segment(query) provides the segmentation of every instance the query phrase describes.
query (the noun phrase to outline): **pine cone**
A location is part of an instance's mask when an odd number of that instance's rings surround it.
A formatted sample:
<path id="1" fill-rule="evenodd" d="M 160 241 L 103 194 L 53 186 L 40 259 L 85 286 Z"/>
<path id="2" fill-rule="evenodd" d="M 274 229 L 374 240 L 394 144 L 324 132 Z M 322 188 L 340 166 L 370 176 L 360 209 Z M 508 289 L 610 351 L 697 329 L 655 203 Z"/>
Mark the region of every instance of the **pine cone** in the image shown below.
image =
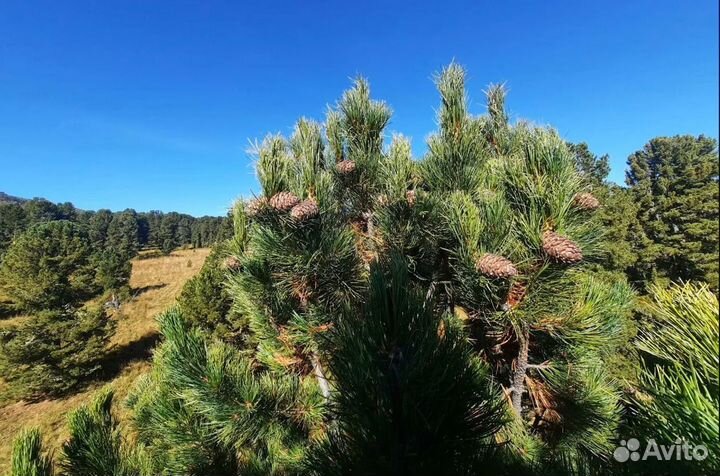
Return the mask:
<path id="1" fill-rule="evenodd" d="M 543 235 L 543 250 L 551 259 L 559 263 L 572 264 L 580 262 L 583 258 L 582 252 L 578 245 L 571 240 L 563 236 L 551 231 L 546 231 Z"/>
<path id="2" fill-rule="evenodd" d="M 415 205 L 417 198 L 415 190 L 408 190 L 406 193 L 406 198 L 407 202 L 411 207 Z"/>
<path id="3" fill-rule="evenodd" d="M 268 200 L 264 197 L 260 197 L 252 200 L 248 202 L 246 206 L 245 211 L 248 217 L 254 217 L 261 213 L 268 205 Z"/>
<path id="4" fill-rule="evenodd" d="M 356 171 L 356 163 L 351 160 L 344 160 L 336 164 L 336 169 L 339 174 L 344 175 L 348 175 Z"/>
<path id="5" fill-rule="evenodd" d="M 273 208 L 279 211 L 285 212 L 290 210 L 300 202 L 299 198 L 293 194 L 289 192 L 284 191 L 276 194 L 271 197 L 268 203 Z"/>
<path id="6" fill-rule="evenodd" d="M 290 212 L 291 217 L 296 220 L 302 222 L 313 218 L 319 215 L 319 208 L 315 200 L 311 199 L 306 199 L 293 207 Z"/>
<path id="7" fill-rule="evenodd" d="M 496 279 L 508 279 L 515 276 L 519 273 L 511 261 L 501 256 L 493 254 L 486 253 L 477 260 L 476 265 L 476 269 L 485 276 Z"/>
<path id="8" fill-rule="evenodd" d="M 227 269 L 232 271 L 236 271 L 241 268 L 241 263 L 236 257 L 232 256 L 228 256 L 223 262 L 223 266 Z"/>
<path id="9" fill-rule="evenodd" d="M 504 307 L 506 311 L 516 308 L 525 298 L 527 289 L 525 284 L 516 281 L 512 284 L 508 293 L 507 300 Z"/>
<path id="10" fill-rule="evenodd" d="M 590 193 L 584 192 L 576 195 L 573 200 L 573 204 L 578 208 L 583 210 L 590 211 L 596 210 L 601 205 L 598 199 Z"/>
<path id="11" fill-rule="evenodd" d="M 389 201 L 388 196 L 385 194 L 381 194 L 376 197 L 376 205 L 379 207 L 383 207 L 387 205 L 388 205 Z"/>

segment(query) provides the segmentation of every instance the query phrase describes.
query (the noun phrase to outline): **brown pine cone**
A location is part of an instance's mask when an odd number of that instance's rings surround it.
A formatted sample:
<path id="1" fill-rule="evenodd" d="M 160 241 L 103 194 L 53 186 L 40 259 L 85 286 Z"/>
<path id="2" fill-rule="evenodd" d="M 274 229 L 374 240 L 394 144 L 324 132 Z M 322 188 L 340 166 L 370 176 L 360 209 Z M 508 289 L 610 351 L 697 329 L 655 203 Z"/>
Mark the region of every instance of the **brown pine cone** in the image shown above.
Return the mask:
<path id="1" fill-rule="evenodd" d="M 542 245 L 545 253 L 549 257 L 554 261 L 567 264 L 572 264 L 580 262 L 583 258 L 582 252 L 578 245 L 568 238 L 551 231 L 546 231 L 543 235 L 543 241 Z"/>
<path id="2" fill-rule="evenodd" d="M 249 201 L 246 206 L 245 211 L 248 217 L 254 217 L 261 213 L 265 210 L 268 205 L 268 200 L 264 197 L 259 197 Z"/>
<path id="3" fill-rule="evenodd" d="M 600 202 L 595 196 L 588 192 L 584 192 L 576 195 L 573 200 L 573 204 L 578 208 L 583 210 L 590 211 L 596 210 L 600 206 Z"/>
<path id="4" fill-rule="evenodd" d="M 290 212 L 291 217 L 296 220 L 302 222 L 313 218 L 319 215 L 319 208 L 315 200 L 311 199 L 306 199 L 293 207 Z"/>
<path id="5" fill-rule="evenodd" d="M 511 261 L 501 256 L 493 254 L 487 253 L 479 258 L 476 263 L 476 269 L 485 276 L 496 279 L 508 279 L 516 276 L 518 272 Z"/>
<path id="6" fill-rule="evenodd" d="M 348 175 L 356 171 L 356 163 L 351 160 L 344 160 L 336 164 L 336 171 L 342 175 Z"/>
<path id="7" fill-rule="evenodd" d="M 284 191 L 276 194 L 271 197 L 268 203 L 273 208 L 279 211 L 285 212 L 290 210 L 296 205 L 300 202 L 299 198 L 293 194 L 289 192 Z"/>
<path id="8" fill-rule="evenodd" d="M 233 271 L 240 269 L 241 265 L 241 263 L 236 257 L 232 256 L 228 256 L 223 262 L 223 266 L 227 269 Z"/>
<path id="9" fill-rule="evenodd" d="M 406 193 L 406 198 L 407 202 L 411 207 L 415 205 L 417 198 L 417 196 L 415 190 L 408 190 Z"/>

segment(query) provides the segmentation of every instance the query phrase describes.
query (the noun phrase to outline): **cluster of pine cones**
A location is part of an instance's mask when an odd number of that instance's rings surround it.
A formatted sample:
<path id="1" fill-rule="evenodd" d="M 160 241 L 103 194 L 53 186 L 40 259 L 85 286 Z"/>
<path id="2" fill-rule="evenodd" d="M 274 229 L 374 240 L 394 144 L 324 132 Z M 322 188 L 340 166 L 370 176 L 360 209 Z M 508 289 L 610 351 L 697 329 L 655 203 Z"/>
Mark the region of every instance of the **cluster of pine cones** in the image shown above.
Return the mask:
<path id="1" fill-rule="evenodd" d="M 542 249 L 546 256 L 554 262 L 569 265 L 579 263 L 583 258 L 582 251 L 578 245 L 570 239 L 555 232 L 548 230 L 542 235 Z M 518 271 L 512 262 L 506 258 L 495 254 L 485 253 L 477 260 L 475 265 L 478 272 L 492 279 L 509 279 L 517 276 Z M 577 194 L 573 200 L 573 205 L 580 209 L 588 211 L 596 210 L 600 205 L 599 200 L 588 192 Z"/>
<path id="2" fill-rule="evenodd" d="M 309 220 L 318 216 L 320 212 L 317 202 L 312 197 L 301 201 L 298 197 L 290 192 L 284 191 L 274 195 L 269 199 L 264 197 L 260 197 L 250 201 L 246 207 L 247 216 L 254 217 L 266 210 L 271 209 L 281 213 L 289 212 L 291 217 L 298 222 L 304 222 Z"/>

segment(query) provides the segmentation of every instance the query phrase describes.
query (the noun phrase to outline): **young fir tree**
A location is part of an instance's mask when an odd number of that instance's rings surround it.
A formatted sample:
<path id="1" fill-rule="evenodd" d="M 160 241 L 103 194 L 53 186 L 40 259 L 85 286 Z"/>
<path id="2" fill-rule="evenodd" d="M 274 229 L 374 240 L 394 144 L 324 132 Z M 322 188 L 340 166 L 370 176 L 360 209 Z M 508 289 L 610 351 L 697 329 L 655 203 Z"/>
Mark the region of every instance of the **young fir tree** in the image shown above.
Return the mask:
<path id="1" fill-rule="evenodd" d="M 661 137 L 651 140 L 641 151 L 637 151 L 628 158 L 629 169 L 625 180 L 631 189 L 633 198 L 638 204 L 637 217 L 641 226 L 640 232 L 634 235 L 632 242 L 638 253 L 638 261 L 633 268 L 633 279 L 641 283 L 647 283 L 657 278 L 667 281 L 696 280 L 708 283 L 713 290 L 718 291 L 718 156 L 717 141 L 701 135 L 697 137 L 689 136 Z"/>
<path id="2" fill-rule="evenodd" d="M 440 130 L 429 139 L 427 157 L 414 162 L 408 140 L 396 135 L 387 147 L 383 141 L 391 113 L 385 104 L 371 99 L 368 84 L 360 79 L 329 112 L 324 126 L 302 118 L 291 137 L 270 136 L 257 146 L 257 172 L 263 195 L 236 207 L 231 267 L 227 271 L 234 312 L 245 321 L 241 348 L 211 341 L 174 310 L 160 320 L 164 342 L 156 354 L 153 372 L 139 384 L 130 401 L 140 441 L 159 474 L 475 474 L 484 470 L 507 474 L 590 473 L 608 462 L 620 416 L 618 391 L 604 365 L 620 343 L 632 294 L 623 284 L 608 284 L 591 273 L 585 265 L 598 257 L 602 233 L 592 215 L 599 203 L 577 171 L 573 154 L 553 130 L 508 122 L 502 87 L 488 89 L 488 116 L 470 116 L 461 67 L 452 64 L 438 76 Z"/>

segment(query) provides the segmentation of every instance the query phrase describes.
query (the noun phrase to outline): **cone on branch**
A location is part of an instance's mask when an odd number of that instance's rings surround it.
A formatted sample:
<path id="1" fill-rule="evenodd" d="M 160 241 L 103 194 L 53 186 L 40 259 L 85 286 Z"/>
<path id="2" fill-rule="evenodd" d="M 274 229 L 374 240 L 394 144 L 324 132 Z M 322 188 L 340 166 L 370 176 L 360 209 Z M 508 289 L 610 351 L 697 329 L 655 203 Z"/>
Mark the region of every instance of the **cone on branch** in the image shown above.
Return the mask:
<path id="1" fill-rule="evenodd" d="M 479 258 L 476 262 L 476 269 L 482 274 L 490 278 L 499 279 L 508 279 L 514 277 L 519 273 L 511 261 L 501 256 L 493 254 L 487 253 Z"/>
<path id="2" fill-rule="evenodd" d="M 225 268 L 231 271 L 235 271 L 239 270 L 241 266 L 241 262 L 234 256 L 229 256 L 224 259 L 223 264 L 224 268 Z"/>
<path id="3" fill-rule="evenodd" d="M 295 205 L 291 210 L 290 214 L 293 219 L 297 221 L 302 222 L 312 219 L 319 215 L 319 208 L 316 201 L 312 199 L 307 199 Z"/>
<path id="4" fill-rule="evenodd" d="M 336 164 L 336 169 L 339 174 L 344 175 L 350 175 L 356 171 L 356 163 L 351 160 L 344 160 Z"/>
<path id="5" fill-rule="evenodd" d="M 276 194 L 271 197 L 268 203 L 273 208 L 278 211 L 285 212 L 290 211 L 294 207 L 300 202 L 299 198 L 293 194 L 289 192 L 284 191 Z"/>
<path id="6" fill-rule="evenodd" d="M 254 217 L 258 215 L 264 211 L 268 206 L 268 201 L 266 197 L 259 197 L 251 200 L 247 203 L 245 211 L 248 217 Z"/>
<path id="7" fill-rule="evenodd" d="M 568 238 L 556 233 L 552 231 L 547 231 L 543 234 L 542 247 L 546 255 L 556 262 L 567 264 L 574 264 L 580 262 L 583 258 L 582 252 L 579 246 L 574 242 Z"/>
<path id="8" fill-rule="evenodd" d="M 417 196 L 415 190 L 408 190 L 406 193 L 406 198 L 407 202 L 411 207 L 415 205 L 417 198 Z"/>
<path id="9" fill-rule="evenodd" d="M 578 208 L 582 210 L 589 211 L 593 211 L 600 207 L 600 202 L 595 196 L 588 192 L 584 192 L 576 195 L 573 200 L 573 204 Z"/>
<path id="10" fill-rule="evenodd" d="M 507 300 L 504 307 L 506 311 L 514 309 L 521 304 L 525 297 L 527 293 L 527 287 L 524 283 L 520 283 L 516 281 L 512 285 L 508 293 Z"/>

